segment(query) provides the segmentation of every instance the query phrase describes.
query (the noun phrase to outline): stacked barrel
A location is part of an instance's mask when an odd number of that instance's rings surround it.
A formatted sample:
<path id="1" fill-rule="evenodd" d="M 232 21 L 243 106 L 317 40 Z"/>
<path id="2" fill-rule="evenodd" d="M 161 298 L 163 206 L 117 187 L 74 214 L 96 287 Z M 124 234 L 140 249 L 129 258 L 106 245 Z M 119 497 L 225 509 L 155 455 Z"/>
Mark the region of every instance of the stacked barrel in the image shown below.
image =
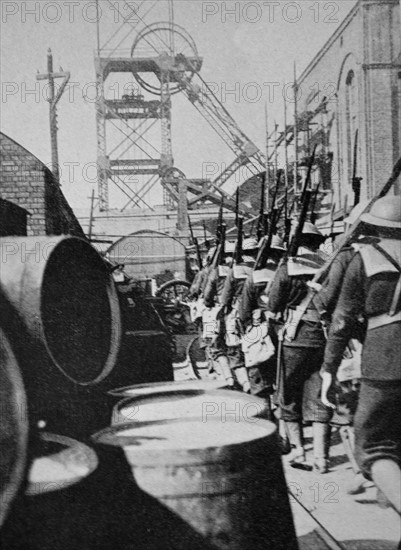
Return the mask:
<path id="1" fill-rule="evenodd" d="M 137 549 L 207 549 L 226 550 L 255 549 L 296 550 L 297 544 L 276 437 L 274 425 L 266 419 L 269 413 L 263 400 L 203 382 L 145 384 L 125 387 L 109 392 L 114 381 L 131 382 L 125 373 L 116 373 L 122 330 L 118 298 L 109 270 L 101 257 L 86 241 L 73 237 L 34 238 L 13 237 L 0 239 L 0 305 L 1 309 L 0 342 L 0 395 L 3 418 L 0 427 L 0 444 L 7 450 L 1 461 L 0 541 L 3 547 L 16 550 Z"/>

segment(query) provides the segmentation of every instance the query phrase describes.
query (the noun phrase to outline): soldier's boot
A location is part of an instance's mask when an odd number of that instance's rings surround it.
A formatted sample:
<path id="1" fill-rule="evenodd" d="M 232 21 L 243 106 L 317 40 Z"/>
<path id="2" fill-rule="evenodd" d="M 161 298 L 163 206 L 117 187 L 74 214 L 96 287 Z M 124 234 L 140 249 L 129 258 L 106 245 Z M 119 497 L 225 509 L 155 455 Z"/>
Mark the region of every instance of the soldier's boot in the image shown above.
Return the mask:
<path id="1" fill-rule="evenodd" d="M 225 356 L 221 356 L 216 360 L 218 372 L 222 378 L 224 378 L 228 387 L 233 387 L 234 385 L 234 379 L 230 366 L 228 358 Z"/>
<path id="2" fill-rule="evenodd" d="M 328 472 L 328 462 L 330 442 L 331 427 L 328 423 L 318 422 L 313 422 L 313 448 L 314 458 L 313 471 L 316 473 L 323 474 Z"/>
<path id="3" fill-rule="evenodd" d="M 355 459 L 354 455 L 355 443 L 354 430 L 352 426 L 345 425 L 341 427 L 339 431 L 343 444 L 346 453 L 351 465 L 352 469 L 354 473 L 354 477 L 352 481 L 348 486 L 346 490 L 347 494 L 356 495 L 364 492 L 365 488 L 365 484 L 366 480 L 361 473 L 358 465 Z"/>
<path id="4" fill-rule="evenodd" d="M 292 450 L 286 457 L 286 458 L 290 464 L 300 464 L 304 463 L 306 459 L 303 444 L 302 425 L 298 422 L 290 422 L 286 421 L 286 428 L 289 440 Z"/>
<path id="5" fill-rule="evenodd" d="M 278 429 L 279 439 L 281 451 L 282 454 L 289 454 L 291 451 L 291 447 L 290 442 L 288 438 L 288 435 L 285 421 L 279 418 L 278 423 Z"/>
<path id="6" fill-rule="evenodd" d="M 248 375 L 247 368 L 245 367 L 237 367 L 239 368 L 235 368 L 235 374 L 238 382 L 242 387 L 243 391 L 246 393 L 250 393 L 251 391 L 251 386 Z"/>

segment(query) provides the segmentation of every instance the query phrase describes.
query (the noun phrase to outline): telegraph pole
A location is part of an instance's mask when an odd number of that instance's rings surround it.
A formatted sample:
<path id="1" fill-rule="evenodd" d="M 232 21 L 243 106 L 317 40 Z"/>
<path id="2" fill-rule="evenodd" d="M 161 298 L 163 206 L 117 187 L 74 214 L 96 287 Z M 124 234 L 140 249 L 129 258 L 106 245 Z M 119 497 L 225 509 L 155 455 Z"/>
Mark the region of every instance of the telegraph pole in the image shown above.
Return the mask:
<path id="1" fill-rule="evenodd" d="M 47 58 L 47 73 L 37 74 L 36 77 L 37 80 L 49 80 L 49 96 L 47 100 L 49 103 L 49 110 L 50 130 L 51 146 L 52 172 L 60 185 L 59 176 L 58 147 L 57 136 L 57 111 L 56 106 L 61 97 L 70 78 L 70 73 L 62 71 L 55 73 L 53 71 L 53 56 L 50 48 L 49 47 Z M 55 93 L 55 85 L 54 80 L 57 78 L 63 78 L 63 81 L 56 95 Z"/>

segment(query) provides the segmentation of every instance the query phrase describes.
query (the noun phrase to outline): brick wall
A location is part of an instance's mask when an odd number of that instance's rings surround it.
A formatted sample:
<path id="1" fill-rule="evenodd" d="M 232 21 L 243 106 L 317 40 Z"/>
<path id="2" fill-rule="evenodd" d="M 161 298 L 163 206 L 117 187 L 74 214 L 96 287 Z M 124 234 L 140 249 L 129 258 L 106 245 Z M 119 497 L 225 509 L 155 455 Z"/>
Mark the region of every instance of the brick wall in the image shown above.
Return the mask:
<path id="1" fill-rule="evenodd" d="M 299 78 L 298 83 L 302 93 L 298 106 L 299 112 L 315 112 L 324 99 L 328 99 L 325 110 L 317 112 L 311 120 L 309 149 L 316 143 L 318 156 L 329 165 L 329 186 L 333 193 L 330 201 L 336 204 L 336 210 L 352 207 L 354 196 L 351 184 L 356 131 L 358 131 L 357 148 L 357 176 L 362 177 L 361 199 L 370 198 L 378 192 L 390 175 L 392 166 L 401 154 L 401 65 L 400 0 L 360 0 L 337 30 L 312 60 Z M 308 135 L 300 131 L 300 145 Z M 400 193 L 399 183 L 394 186 L 394 193 Z"/>
<path id="2" fill-rule="evenodd" d="M 0 198 L 10 201 L 29 211 L 27 233 L 29 235 L 49 235 L 70 234 L 83 237 L 84 233 L 79 223 L 59 187 L 50 170 L 32 154 L 5 134 L 0 133 Z"/>

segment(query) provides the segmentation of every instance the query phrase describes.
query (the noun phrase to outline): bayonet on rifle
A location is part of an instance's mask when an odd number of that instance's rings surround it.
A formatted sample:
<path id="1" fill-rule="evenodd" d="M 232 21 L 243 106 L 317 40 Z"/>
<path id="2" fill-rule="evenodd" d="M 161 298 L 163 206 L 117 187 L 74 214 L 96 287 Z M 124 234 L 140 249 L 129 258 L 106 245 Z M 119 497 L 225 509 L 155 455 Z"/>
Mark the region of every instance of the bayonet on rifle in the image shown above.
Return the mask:
<path id="1" fill-rule="evenodd" d="M 261 190 L 260 207 L 258 220 L 256 232 L 257 240 L 260 241 L 260 240 L 264 235 L 263 231 L 264 227 L 263 221 L 265 205 L 265 182 L 264 180 L 262 181 Z"/>
<path id="2" fill-rule="evenodd" d="M 358 128 L 355 132 L 354 144 L 353 165 L 352 187 L 354 194 L 354 207 L 359 204 L 360 200 L 361 183 L 362 179 L 361 177 L 357 177 L 357 165 L 358 143 Z"/>
<path id="3" fill-rule="evenodd" d="M 235 264 L 239 265 L 242 261 L 242 257 L 243 235 L 243 223 L 244 219 L 243 216 L 238 216 L 237 233 L 237 238 L 234 259 Z"/>
<path id="4" fill-rule="evenodd" d="M 235 225 L 238 226 L 239 212 L 239 187 L 237 187 L 236 192 L 236 197 L 235 214 Z"/>
<path id="5" fill-rule="evenodd" d="M 311 209 L 310 219 L 312 224 L 315 224 L 317 217 L 317 213 L 315 212 L 317 199 L 319 193 L 320 183 L 320 181 L 313 193 L 313 195 L 311 203 Z"/>
<path id="6" fill-rule="evenodd" d="M 188 221 L 190 232 L 192 244 L 195 246 L 198 264 L 199 266 L 200 271 L 203 267 L 202 262 L 202 258 L 201 254 L 198 240 L 194 235 L 190 217 L 188 213 Z"/>
<path id="7" fill-rule="evenodd" d="M 304 225 L 306 221 L 310 203 L 312 191 L 309 189 L 314 162 L 317 144 L 316 146 L 315 144 L 312 155 L 309 161 L 308 170 L 307 175 L 302 193 L 303 200 L 302 203 L 301 211 L 296 229 L 290 244 L 288 254 L 289 257 L 294 257 L 296 256 L 303 231 Z"/>

